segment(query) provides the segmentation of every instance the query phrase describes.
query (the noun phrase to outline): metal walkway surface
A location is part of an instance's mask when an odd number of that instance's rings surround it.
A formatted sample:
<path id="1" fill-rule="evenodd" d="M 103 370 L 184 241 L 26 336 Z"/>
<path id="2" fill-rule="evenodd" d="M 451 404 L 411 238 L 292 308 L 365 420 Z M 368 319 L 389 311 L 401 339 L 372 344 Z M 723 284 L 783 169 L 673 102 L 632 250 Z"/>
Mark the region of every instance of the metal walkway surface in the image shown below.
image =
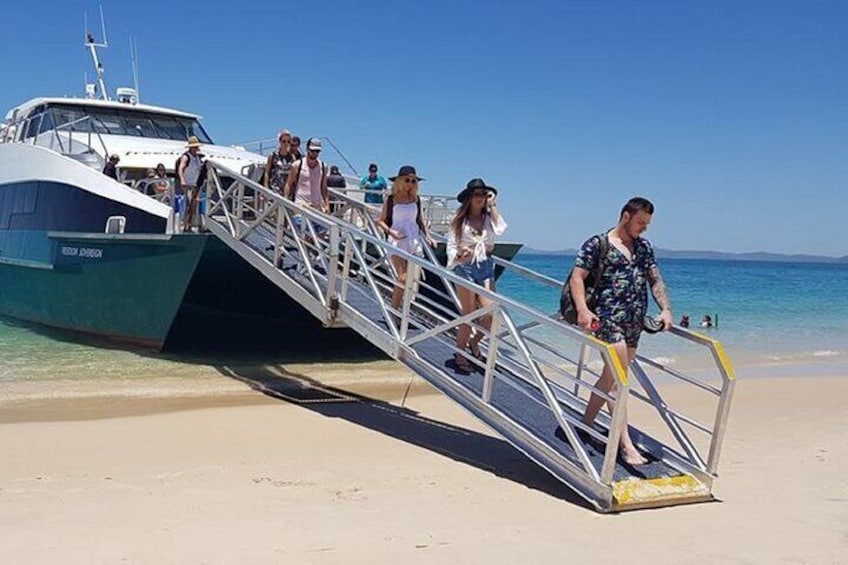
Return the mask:
<path id="1" fill-rule="evenodd" d="M 331 216 L 303 208 L 226 167 L 210 162 L 207 189 L 210 195 L 205 218 L 206 228 L 328 327 L 350 327 L 476 416 L 536 463 L 577 492 L 600 511 L 618 511 L 710 500 L 734 385 L 733 371 L 720 343 L 676 326 L 668 333 L 703 351 L 715 367 L 709 376 L 697 377 L 683 374 L 652 359 L 640 357 L 630 367 L 633 383 L 611 346 L 528 305 L 472 285 L 441 266 L 428 247 L 423 258 L 405 254 L 384 241 L 374 223 L 374 209 L 340 193 L 331 193 Z M 650 433 L 631 421 L 631 437 L 650 463 L 631 467 L 618 458 L 620 432 L 629 403 L 638 401 L 649 409 L 638 412 L 653 415 Z M 660 392 L 657 383 L 671 381 L 700 390 L 706 395 L 703 414 L 687 415 L 674 408 Z M 484 335 L 482 361 L 455 347 L 455 329 L 464 322 Z M 396 279 L 388 255 L 402 255 L 408 263 L 403 306 L 394 311 L 390 297 Z M 458 315 L 456 287 L 471 287 L 492 303 L 466 316 Z M 590 393 L 594 391 L 606 397 L 610 407 L 591 428 L 580 422 Z M 498 261 L 508 272 L 559 292 L 560 282 L 507 261 Z M 605 395 L 593 387 L 604 362 L 613 366 L 618 388 L 614 395 Z M 458 370 L 452 359 L 459 352 L 477 369 L 469 375 Z M 488 332 L 476 320 L 487 313 L 493 318 Z"/>

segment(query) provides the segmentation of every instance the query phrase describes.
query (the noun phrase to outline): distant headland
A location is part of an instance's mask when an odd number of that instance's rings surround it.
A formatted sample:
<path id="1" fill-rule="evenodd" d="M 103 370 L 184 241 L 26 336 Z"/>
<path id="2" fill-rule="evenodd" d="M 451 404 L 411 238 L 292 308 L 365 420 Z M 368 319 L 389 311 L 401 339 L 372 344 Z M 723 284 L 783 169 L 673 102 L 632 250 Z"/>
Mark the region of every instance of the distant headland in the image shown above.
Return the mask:
<path id="1" fill-rule="evenodd" d="M 752 261 L 798 263 L 825 263 L 848 264 L 848 255 L 840 257 L 835 257 L 805 254 L 784 254 L 764 252 L 756 252 L 736 253 L 712 251 L 680 250 L 672 250 L 656 248 L 656 254 L 658 258 L 734 261 Z M 577 254 L 577 249 L 568 249 L 552 251 L 524 247 L 519 253 L 523 255 L 556 255 L 573 256 Z"/>

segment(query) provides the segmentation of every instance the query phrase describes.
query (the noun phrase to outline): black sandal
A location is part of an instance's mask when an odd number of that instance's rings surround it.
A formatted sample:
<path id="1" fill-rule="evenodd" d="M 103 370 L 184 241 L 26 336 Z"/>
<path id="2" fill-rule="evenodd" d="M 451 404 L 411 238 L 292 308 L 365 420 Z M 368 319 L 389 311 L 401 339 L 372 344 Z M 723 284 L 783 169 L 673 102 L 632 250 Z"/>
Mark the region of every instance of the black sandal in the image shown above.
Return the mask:
<path id="1" fill-rule="evenodd" d="M 462 374 L 469 374 L 472 372 L 472 368 L 469 362 L 463 355 L 459 353 L 454 353 L 454 364 L 456 368 L 456 371 Z"/>

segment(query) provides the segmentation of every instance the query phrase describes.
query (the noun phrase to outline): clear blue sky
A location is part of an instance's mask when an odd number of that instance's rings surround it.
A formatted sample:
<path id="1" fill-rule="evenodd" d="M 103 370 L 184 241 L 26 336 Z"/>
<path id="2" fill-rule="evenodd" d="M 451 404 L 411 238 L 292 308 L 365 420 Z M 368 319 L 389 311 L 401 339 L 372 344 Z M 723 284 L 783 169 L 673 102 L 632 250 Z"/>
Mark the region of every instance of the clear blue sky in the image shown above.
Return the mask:
<path id="1" fill-rule="evenodd" d="M 171 2 L 141 2 L 104 2 L 110 48 L 103 53 L 109 89 L 130 84 L 129 38 L 135 36 L 139 50 L 142 101 L 197 112 L 215 141 L 228 144 L 272 136 L 283 126 L 302 136 L 329 136 L 361 171 L 374 159 L 387 174 L 408 163 L 417 166 L 426 192 L 455 193 L 471 177 L 480 176 L 501 189 L 500 205 L 510 223 L 509 238 L 543 250 L 575 247 L 587 236 L 613 224 L 624 201 L 635 194 L 651 198 L 658 208 L 648 237 L 660 248 L 848 255 L 848 238 L 844 237 L 848 207 L 848 2 L 718 1 L 471 1 Z M 83 14 L 97 22 L 97 2 L 13 2 L 4 5 L 0 50 L 3 75 L 0 103 L 4 110 L 37 95 L 82 95 L 83 73 L 93 74 L 83 43 Z"/>

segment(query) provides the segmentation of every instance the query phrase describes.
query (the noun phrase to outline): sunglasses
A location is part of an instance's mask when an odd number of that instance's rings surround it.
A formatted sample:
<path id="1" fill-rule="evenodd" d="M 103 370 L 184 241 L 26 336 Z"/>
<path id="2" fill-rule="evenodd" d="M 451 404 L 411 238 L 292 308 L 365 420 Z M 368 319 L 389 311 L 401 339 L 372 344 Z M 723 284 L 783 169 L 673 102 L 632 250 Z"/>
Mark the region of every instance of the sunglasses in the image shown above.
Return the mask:
<path id="1" fill-rule="evenodd" d="M 404 179 L 404 182 L 408 184 L 414 184 L 418 182 L 418 179 L 413 177 L 411 178 L 410 179 L 409 177 Z"/>
<path id="2" fill-rule="evenodd" d="M 486 197 L 488 196 L 488 192 L 482 191 L 476 191 L 472 193 L 473 198 L 474 197 Z"/>

